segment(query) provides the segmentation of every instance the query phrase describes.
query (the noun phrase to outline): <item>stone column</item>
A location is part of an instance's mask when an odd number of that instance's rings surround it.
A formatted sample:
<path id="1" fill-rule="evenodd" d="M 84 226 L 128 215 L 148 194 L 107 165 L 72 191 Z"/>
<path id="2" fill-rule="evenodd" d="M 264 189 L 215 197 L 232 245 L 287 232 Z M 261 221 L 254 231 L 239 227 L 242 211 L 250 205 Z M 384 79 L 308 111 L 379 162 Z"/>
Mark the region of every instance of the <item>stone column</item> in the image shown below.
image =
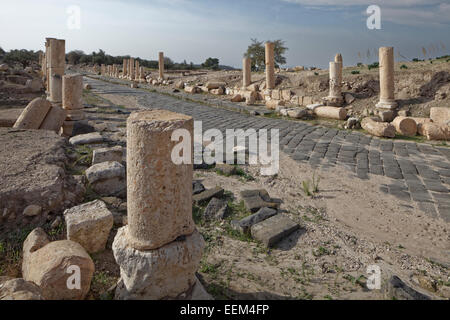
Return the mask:
<path id="1" fill-rule="evenodd" d="M 46 92 L 49 96 L 49 76 L 50 58 L 50 40 L 55 39 L 53 38 L 46 38 L 45 47 L 45 58 L 46 56 L 45 65 L 45 71 L 44 75 Z"/>
<path id="2" fill-rule="evenodd" d="M 340 74 L 341 79 L 342 79 L 343 65 L 343 59 L 341 54 L 339 53 L 337 53 L 335 57 L 334 62 L 339 63 L 341 63 Z"/>
<path id="3" fill-rule="evenodd" d="M 269 89 L 274 89 L 275 85 L 275 77 L 274 72 L 275 74 L 274 59 L 274 43 L 270 42 L 266 42 L 265 47 L 265 54 L 266 76 L 266 88 Z"/>
<path id="4" fill-rule="evenodd" d="M 134 80 L 135 74 L 135 68 L 134 70 L 135 65 L 135 61 L 132 57 L 130 60 L 129 73 L 129 80 Z"/>
<path id="5" fill-rule="evenodd" d="M 141 82 L 145 82 L 145 80 L 144 67 L 141 66 L 140 69 L 140 80 Z"/>
<path id="6" fill-rule="evenodd" d="M 127 181 L 128 225 L 119 230 L 114 240 L 113 247 L 114 256 L 120 267 L 121 278 L 116 290 L 116 299 L 149 299 L 176 298 L 196 286 L 197 279 L 195 273 L 199 265 L 205 241 L 198 232 L 192 219 L 193 129 L 193 119 L 188 116 L 163 110 L 133 112 L 127 120 Z M 172 135 L 178 128 L 190 134 L 185 152 L 190 152 L 189 163 L 175 164 L 172 156 L 173 148 L 180 143 L 171 140 Z"/>
<path id="7" fill-rule="evenodd" d="M 164 78 L 164 54 L 163 52 L 159 52 L 159 58 L 158 56 L 159 66 L 159 79 L 163 80 Z"/>
<path id="8" fill-rule="evenodd" d="M 126 78 L 127 77 L 128 69 L 128 59 L 123 59 L 123 71 L 122 78 Z"/>
<path id="9" fill-rule="evenodd" d="M 247 88 L 251 83 L 251 59 L 249 58 L 244 58 L 243 61 L 243 88 Z"/>
<path id="10" fill-rule="evenodd" d="M 395 100 L 394 91 L 394 51 L 393 47 L 381 47 L 379 50 L 379 62 L 380 84 L 380 100 L 376 107 L 380 109 L 387 109 L 392 110 L 396 109 L 398 104 Z"/>
<path id="11" fill-rule="evenodd" d="M 73 74 L 69 75 L 64 75 L 63 80 L 62 86 L 63 88 L 63 107 L 66 111 L 66 120 L 63 126 L 63 135 L 70 136 L 72 132 L 73 127 L 76 121 L 80 121 L 85 119 L 83 108 L 82 100 L 83 84 L 83 76 L 79 74 Z"/>
<path id="12" fill-rule="evenodd" d="M 138 60 L 136 60 L 135 63 L 135 81 L 139 81 L 140 77 L 140 64 Z"/>
<path id="13" fill-rule="evenodd" d="M 50 102 L 57 104 L 62 104 L 62 78 L 64 74 L 65 68 L 65 40 L 50 39 L 50 52 L 49 56 L 50 62 L 49 74 L 50 86 L 50 96 L 49 98 Z"/>
<path id="14" fill-rule="evenodd" d="M 329 95 L 326 99 L 326 104 L 329 106 L 342 106 L 343 102 L 342 91 L 342 72 L 341 74 L 342 62 L 329 62 Z"/>

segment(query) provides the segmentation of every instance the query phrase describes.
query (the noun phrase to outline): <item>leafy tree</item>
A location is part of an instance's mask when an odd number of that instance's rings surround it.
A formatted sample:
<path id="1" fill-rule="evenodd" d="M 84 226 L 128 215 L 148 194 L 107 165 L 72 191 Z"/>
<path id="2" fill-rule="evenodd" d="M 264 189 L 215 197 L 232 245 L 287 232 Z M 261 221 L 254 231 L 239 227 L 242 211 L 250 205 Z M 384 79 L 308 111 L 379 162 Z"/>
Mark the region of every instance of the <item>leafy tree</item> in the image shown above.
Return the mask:
<path id="1" fill-rule="evenodd" d="M 209 57 L 211 58 L 206 59 L 206 60 L 202 65 L 202 67 L 214 70 L 219 70 L 219 59 Z"/>
<path id="2" fill-rule="evenodd" d="M 253 71 L 259 71 L 265 69 L 265 46 L 263 41 L 259 41 L 256 39 L 251 39 L 251 43 L 248 48 L 244 56 L 245 57 L 251 58 L 252 68 Z M 289 49 L 285 47 L 285 43 L 283 40 L 279 39 L 280 40 L 270 41 L 274 43 L 274 53 L 275 67 L 286 64 L 286 59 L 284 56 L 285 52 Z"/>
<path id="3" fill-rule="evenodd" d="M 0 58 L 1 60 L 4 56 L 6 52 L 0 47 Z"/>
<path id="4" fill-rule="evenodd" d="M 29 66 L 31 62 L 38 62 L 39 60 L 39 53 L 31 50 L 20 49 L 22 50 L 12 50 L 6 53 L 3 58 L 4 62 L 9 63 L 21 63 L 23 67 L 25 67 Z"/>
<path id="5" fill-rule="evenodd" d="M 86 54 L 83 51 L 79 50 L 75 50 L 66 54 L 66 59 L 70 65 L 71 64 L 74 65 L 80 63 L 80 59 Z"/>

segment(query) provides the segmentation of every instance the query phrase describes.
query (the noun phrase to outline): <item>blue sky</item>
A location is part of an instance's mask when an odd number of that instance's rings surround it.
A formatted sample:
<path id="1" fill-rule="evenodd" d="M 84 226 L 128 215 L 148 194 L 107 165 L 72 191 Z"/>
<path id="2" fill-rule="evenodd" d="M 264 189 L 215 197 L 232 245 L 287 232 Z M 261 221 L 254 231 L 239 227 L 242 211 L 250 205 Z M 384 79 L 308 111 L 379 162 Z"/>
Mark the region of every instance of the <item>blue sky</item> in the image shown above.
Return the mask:
<path id="1" fill-rule="evenodd" d="M 395 46 L 396 52 L 408 58 L 422 57 L 422 47 L 435 48 L 433 55 L 450 54 L 450 0 L 233 0 L 222 1 L 210 0 L 107 0 L 92 1 L 86 0 L 13 0 L 9 1 L 3 0 L 0 13 L 0 46 L 8 50 L 14 48 L 43 49 L 46 36 L 66 39 L 66 51 L 80 49 L 86 52 L 96 51 L 100 48 L 113 55 L 127 55 L 156 60 L 158 51 L 164 51 L 165 55 L 176 61 L 202 62 L 209 57 L 217 57 L 224 64 L 240 67 L 243 54 L 252 38 L 263 40 L 284 39 L 289 50 L 287 54 L 287 66 L 300 65 L 326 67 L 337 51 L 343 53 L 344 65 L 376 61 L 375 52 L 379 46 Z M 367 7 L 374 4 L 380 6 L 382 30 L 370 30 L 366 27 Z M 67 26 L 68 15 L 65 10 L 72 5 L 78 5 L 81 11 L 81 29 L 69 30 Z M 358 52 L 362 53 L 363 59 L 358 58 Z M 442 50 L 442 44 L 449 49 Z M 368 49 L 371 54 L 367 59 Z"/>

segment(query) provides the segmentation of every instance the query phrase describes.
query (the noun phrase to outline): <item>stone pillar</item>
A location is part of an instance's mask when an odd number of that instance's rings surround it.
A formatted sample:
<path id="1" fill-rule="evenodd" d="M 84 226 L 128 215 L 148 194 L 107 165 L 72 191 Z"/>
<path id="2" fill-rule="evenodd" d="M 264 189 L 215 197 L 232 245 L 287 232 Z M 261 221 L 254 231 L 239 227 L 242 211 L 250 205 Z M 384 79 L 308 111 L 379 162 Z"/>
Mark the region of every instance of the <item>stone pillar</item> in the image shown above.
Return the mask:
<path id="1" fill-rule="evenodd" d="M 342 66 L 342 62 L 329 62 L 329 96 L 325 99 L 328 106 L 342 106 L 343 102 L 342 91 L 342 72 L 341 74 Z"/>
<path id="2" fill-rule="evenodd" d="M 341 54 L 339 53 L 338 52 L 335 56 L 334 62 L 339 63 L 341 63 L 340 74 L 341 79 L 342 79 L 343 63 L 343 59 Z"/>
<path id="3" fill-rule="evenodd" d="M 381 47 L 379 50 L 379 61 L 380 83 L 380 100 L 376 107 L 380 109 L 385 109 L 394 110 L 398 105 L 395 100 L 394 91 L 394 51 L 393 47 Z"/>
<path id="4" fill-rule="evenodd" d="M 159 52 L 159 58 L 158 56 L 159 66 L 159 79 L 163 80 L 164 78 L 164 54 L 163 52 Z"/>
<path id="5" fill-rule="evenodd" d="M 275 77 L 274 72 L 275 74 L 274 59 L 274 43 L 270 42 L 266 42 L 265 47 L 265 54 L 266 76 L 266 88 L 269 89 L 274 89 L 275 87 Z"/>
<path id="6" fill-rule="evenodd" d="M 135 63 L 135 80 L 138 81 L 139 81 L 140 77 L 140 64 L 138 60 L 136 60 Z"/>
<path id="7" fill-rule="evenodd" d="M 249 58 L 244 58 L 243 61 L 243 88 L 247 88 L 251 83 L 251 59 Z"/>
<path id="8" fill-rule="evenodd" d="M 141 82 L 145 82 L 145 80 L 144 67 L 141 66 L 140 69 L 140 80 Z"/>
<path id="9" fill-rule="evenodd" d="M 50 40 L 55 39 L 53 38 L 46 38 L 45 47 L 45 58 L 46 56 L 45 64 L 45 74 L 44 72 L 45 86 L 47 95 L 49 95 L 49 82 L 50 84 L 49 77 L 50 58 Z"/>
<path id="10" fill-rule="evenodd" d="M 49 69 L 50 91 L 50 96 L 49 98 L 50 102 L 57 104 L 57 105 L 62 103 L 62 78 L 64 74 L 65 68 L 65 40 L 50 39 L 50 50 L 49 55 L 50 65 Z"/>
<path id="11" fill-rule="evenodd" d="M 199 265 L 205 242 L 198 232 L 192 219 L 193 129 L 193 119 L 188 116 L 163 110 L 133 112 L 127 120 L 127 181 L 128 225 L 119 230 L 114 240 L 113 247 L 114 256 L 120 267 L 121 278 L 116 289 L 116 299 L 173 299 L 197 286 L 196 271 Z M 190 153 L 189 164 L 175 164 L 172 156 L 173 148 L 180 143 L 171 140 L 172 133 L 179 128 L 190 134 L 186 152 Z"/>
<path id="12" fill-rule="evenodd" d="M 135 61 L 132 57 L 130 60 L 129 69 L 129 80 L 134 80 L 135 75 L 135 71 L 134 66 L 135 68 Z"/>
<path id="13" fill-rule="evenodd" d="M 71 130 L 73 126 L 76 121 L 80 121 L 86 119 L 83 110 L 82 98 L 83 86 L 83 76 L 79 74 L 72 74 L 70 75 L 66 75 L 63 77 L 63 81 L 62 85 L 63 89 L 63 107 L 66 111 L 66 120 L 63 126 L 63 135 L 68 136 L 72 134 Z"/>
<path id="14" fill-rule="evenodd" d="M 123 73 L 122 78 L 126 78 L 128 73 L 128 59 L 123 59 Z"/>

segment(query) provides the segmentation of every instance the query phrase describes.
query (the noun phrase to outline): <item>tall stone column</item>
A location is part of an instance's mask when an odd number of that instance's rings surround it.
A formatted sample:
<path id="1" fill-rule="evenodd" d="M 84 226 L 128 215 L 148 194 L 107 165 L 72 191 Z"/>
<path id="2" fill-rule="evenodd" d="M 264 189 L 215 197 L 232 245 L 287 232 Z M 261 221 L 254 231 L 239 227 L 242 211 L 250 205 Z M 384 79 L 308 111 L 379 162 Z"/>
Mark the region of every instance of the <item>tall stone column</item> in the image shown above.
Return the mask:
<path id="1" fill-rule="evenodd" d="M 51 94 L 50 93 L 50 88 L 49 86 L 50 82 L 49 78 L 50 58 L 50 40 L 55 39 L 53 38 L 46 38 L 45 47 L 45 54 L 46 58 L 45 65 L 45 74 L 44 72 L 45 86 L 47 95 Z"/>
<path id="2" fill-rule="evenodd" d="M 49 98 L 50 102 L 57 104 L 62 104 L 62 78 L 64 74 L 65 70 L 65 40 L 50 39 L 49 60 L 50 60 L 49 75 L 50 84 L 49 87 L 50 96 Z"/>
<path id="3" fill-rule="evenodd" d="M 265 55 L 266 77 L 266 88 L 269 89 L 274 89 L 275 87 L 275 79 L 274 52 L 274 43 L 270 42 L 266 42 L 265 47 Z"/>
<path id="4" fill-rule="evenodd" d="M 125 78 L 127 77 L 128 73 L 128 59 L 123 59 L 123 72 L 122 77 Z"/>
<path id="5" fill-rule="evenodd" d="M 329 62 L 329 96 L 325 99 L 328 106 L 335 106 L 337 107 L 342 106 L 343 102 L 342 91 L 342 62 Z"/>
<path id="6" fill-rule="evenodd" d="M 243 88 L 244 88 L 248 87 L 251 83 L 251 59 L 249 58 L 244 58 L 243 61 Z"/>
<path id="7" fill-rule="evenodd" d="M 379 63 L 380 85 L 380 100 L 376 107 L 380 109 L 386 109 L 391 110 L 395 109 L 398 105 L 395 100 L 394 89 L 394 49 L 393 47 L 380 47 L 379 50 Z"/>
<path id="8" fill-rule="evenodd" d="M 140 77 L 140 64 L 138 60 L 136 60 L 135 63 L 135 80 L 138 81 L 139 81 Z"/>
<path id="9" fill-rule="evenodd" d="M 132 58 L 130 58 L 129 71 L 129 80 L 134 80 L 135 74 L 135 68 L 134 70 L 135 64 L 135 60 Z"/>
<path id="10" fill-rule="evenodd" d="M 159 52 L 158 60 L 159 62 L 159 79 L 163 80 L 164 78 L 164 54 L 163 52 Z"/>
<path id="11" fill-rule="evenodd" d="M 340 76 L 342 80 L 343 64 L 343 59 L 341 54 L 339 53 L 338 52 L 335 56 L 334 62 L 339 63 L 341 63 Z"/>
<path id="12" fill-rule="evenodd" d="M 204 245 L 204 240 L 197 230 L 192 219 L 193 129 L 193 119 L 188 116 L 164 110 L 152 110 L 132 113 L 127 121 L 127 181 L 128 225 L 119 230 L 114 240 L 113 247 L 114 256 L 120 267 L 121 278 L 116 289 L 116 299 L 174 299 L 198 285 L 195 274 L 200 262 Z M 175 164 L 171 156 L 175 146 L 180 143 L 171 139 L 173 132 L 178 129 L 189 133 L 186 152 L 190 152 L 189 163 Z"/>

